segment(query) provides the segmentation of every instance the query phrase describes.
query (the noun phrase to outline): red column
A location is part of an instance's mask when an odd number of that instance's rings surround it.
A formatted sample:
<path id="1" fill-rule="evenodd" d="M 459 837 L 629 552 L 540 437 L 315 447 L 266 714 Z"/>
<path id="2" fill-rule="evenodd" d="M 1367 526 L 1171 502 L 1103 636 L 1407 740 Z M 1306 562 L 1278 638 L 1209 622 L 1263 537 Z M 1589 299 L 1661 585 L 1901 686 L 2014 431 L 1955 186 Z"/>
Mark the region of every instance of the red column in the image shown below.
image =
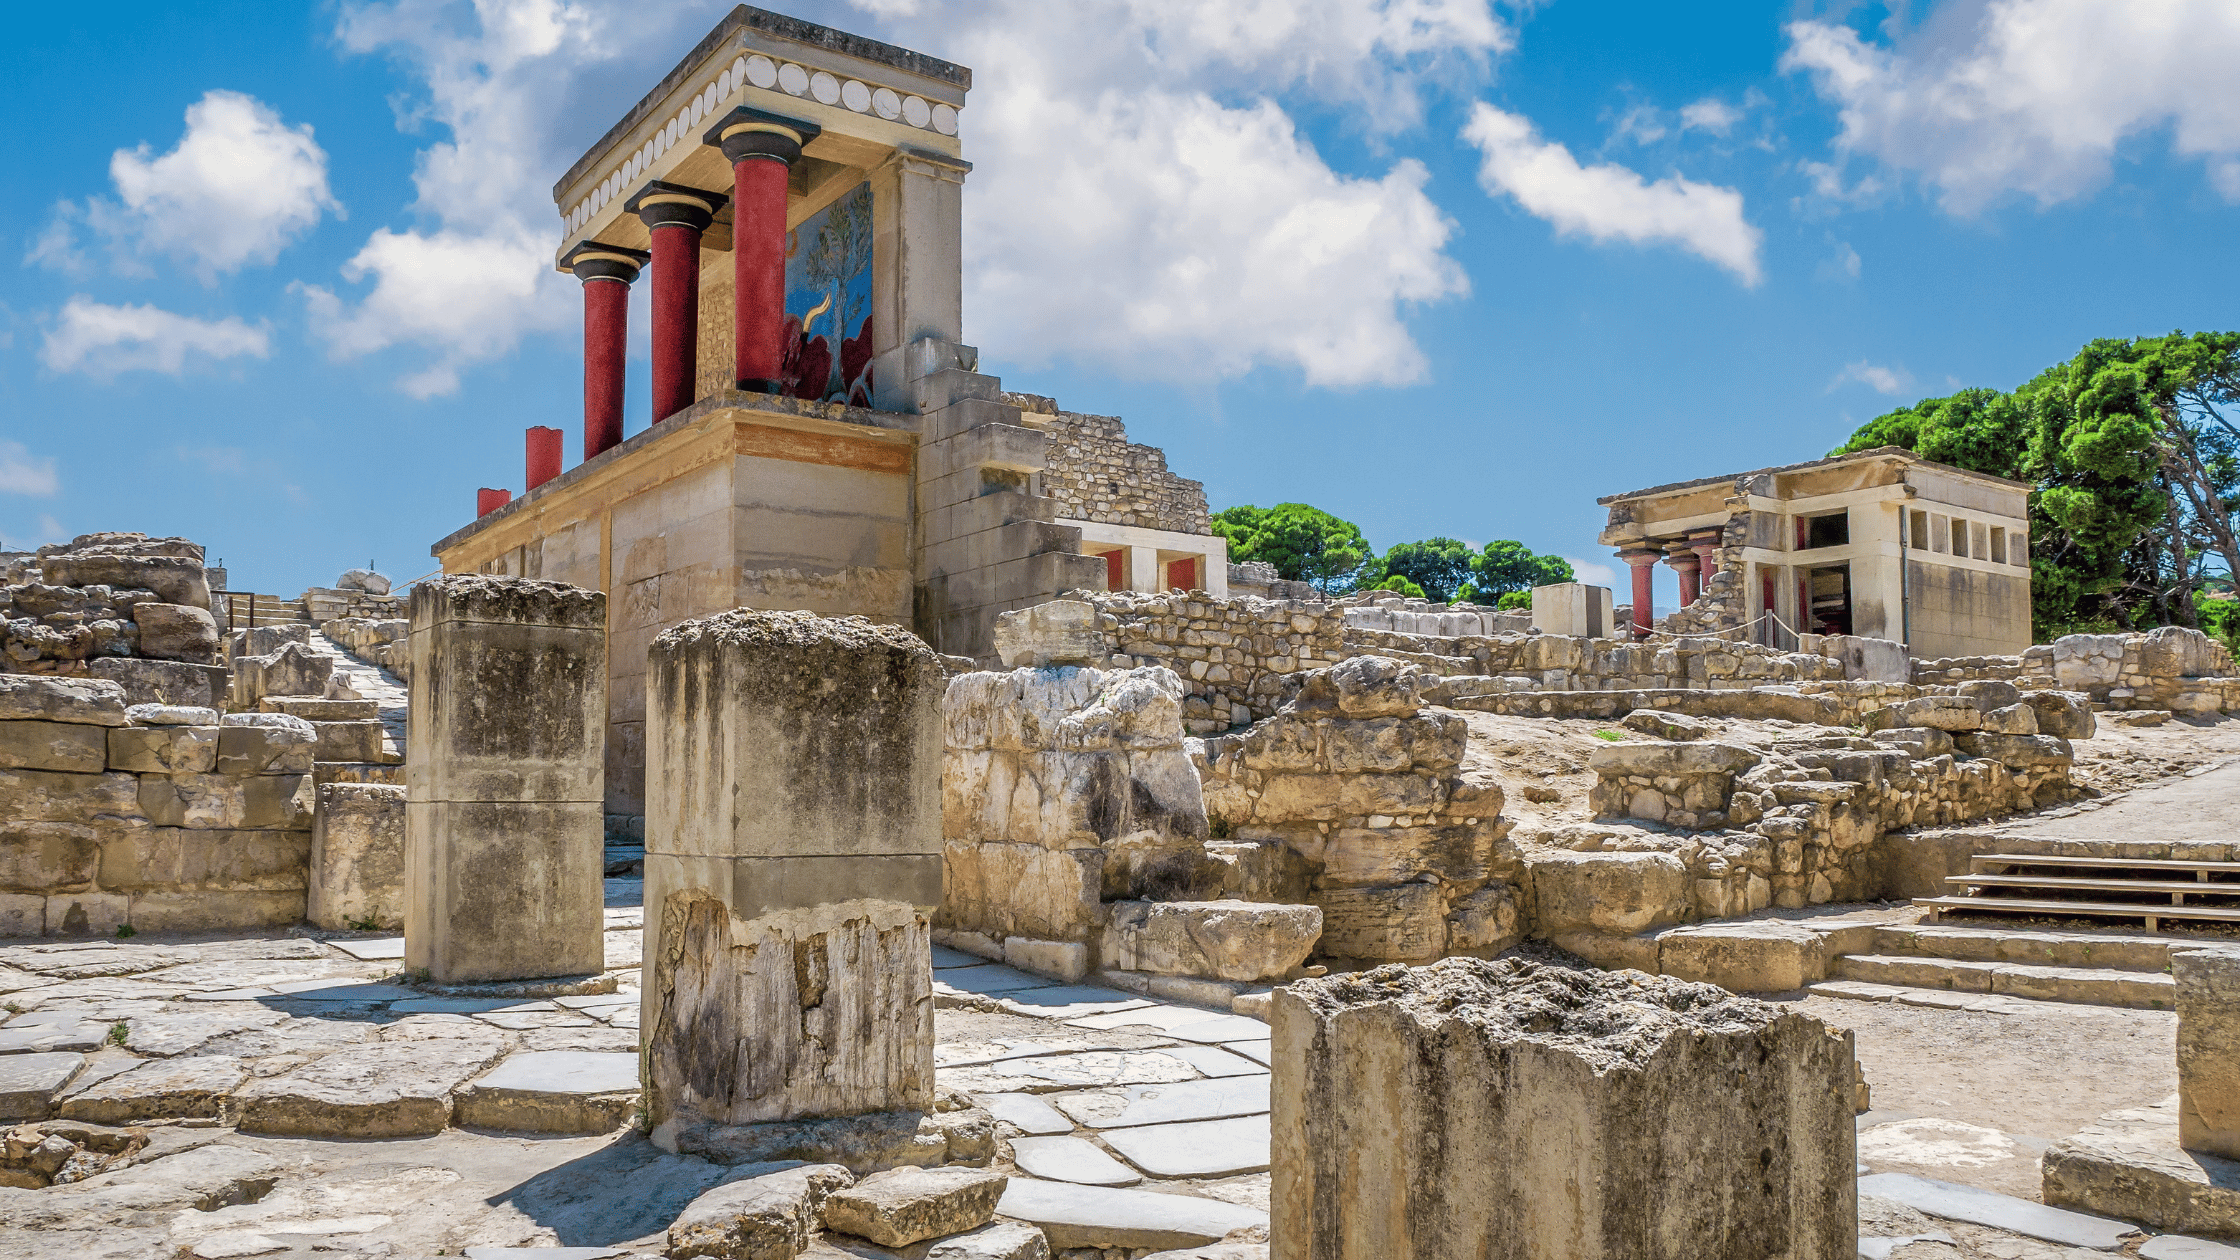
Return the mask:
<path id="1" fill-rule="evenodd" d="M 782 379 L 785 353 L 785 241 L 790 166 L 801 157 L 802 146 L 821 133 L 817 125 L 742 107 L 732 110 L 704 134 L 703 142 L 720 147 L 733 168 L 733 253 L 735 273 L 735 376 L 740 389 L 769 393 L 784 393 L 791 383 Z"/>
<path id="2" fill-rule="evenodd" d="M 1699 563 L 1692 551 L 1681 549 L 1666 551 L 1665 561 L 1678 574 L 1680 593 L 1680 608 L 1692 606 L 1699 596 Z"/>
<path id="3" fill-rule="evenodd" d="M 1689 536 L 1689 546 L 1699 560 L 1701 582 L 1706 584 L 1719 571 L 1717 557 L 1723 531 L 1716 530 L 1694 531 Z"/>
<path id="4" fill-rule="evenodd" d="M 562 265 L 582 280 L 585 305 L 584 459 L 588 461 L 622 441 L 629 284 L 635 280 L 648 256 L 642 251 L 584 241 L 563 258 Z"/>
<path id="5" fill-rule="evenodd" d="M 1653 625 L 1653 566 L 1663 558 L 1661 551 L 1647 550 L 1627 550 L 1618 553 L 1618 557 L 1632 567 L 1633 604 L 1632 613 L 1635 638 L 1644 640 L 1650 636 Z"/>
<path id="6" fill-rule="evenodd" d="M 484 516 L 508 504 L 512 498 L 510 490 L 484 487 L 477 490 L 477 518 Z"/>
<path id="7" fill-rule="evenodd" d="M 526 487 L 530 492 L 561 474 L 563 462 L 563 434 L 561 429 L 542 426 L 533 426 L 526 429 Z"/>
<path id="8" fill-rule="evenodd" d="M 1120 549 L 1103 554 L 1107 569 L 1108 590 L 1115 592 L 1127 590 L 1127 582 L 1124 563 L 1125 552 Z"/>
<path id="9" fill-rule="evenodd" d="M 715 213 L 729 200 L 725 195 L 659 181 L 651 181 L 624 204 L 627 211 L 638 215 L 648 228 L 651 240 L 652 420 L 657 424 L 692 404 L 696 392 L 701 240 Z"/>

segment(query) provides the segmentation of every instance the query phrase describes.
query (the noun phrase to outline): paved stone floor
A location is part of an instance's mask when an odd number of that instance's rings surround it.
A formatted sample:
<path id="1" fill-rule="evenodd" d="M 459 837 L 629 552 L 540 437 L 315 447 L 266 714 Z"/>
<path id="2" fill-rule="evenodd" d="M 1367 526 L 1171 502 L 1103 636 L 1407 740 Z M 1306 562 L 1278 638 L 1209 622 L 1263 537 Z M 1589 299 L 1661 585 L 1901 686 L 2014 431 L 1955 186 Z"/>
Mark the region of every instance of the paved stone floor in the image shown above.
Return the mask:
<path id="1" fill-rule="evenodd" d="M 0 946 L 0 1119 L 51 1113 L 42 1129 L 63 1138 L 52 1188 L 0 1190 L 0 1257 L 416 1257 L 513 1247 L 590 1247 L 653 1255 L 670 1219 L 729 1170 L 658 1151 L 633 1131 L 641 884 L 619 878 L 608 882 L 608 992 L 545 1000 L 434 996 L 397 982 L 401 939 L 265 933 L 210 939 L 56 941 Z M 935 950 L 938 1084 L 969 1095 L 1003 1121 L 1013 1179 L 999 1211 L 1043 1226 L 1060 1250 L 1092 1238 L 1127 1243 L 1122 1256 L 1264 1222 L 1268 1196 L 1268 1027 L 1255 1018 L 1088 985 L 1063 985 L 946 949 Z M 1868 1226 L 1918 1240 L 1865 1254 L 2043 1260 L 2105 1254 L 1975 1221 L 1925 1217 L 1892 1199 L 1868 1202 Z M 824 1257 L 886 1255 L 851 1240 L 829 1239 Z M 1907 1163 L 1921 1175 L 1969 1181 L 1964 1160 L 1949 1171 Z"/>

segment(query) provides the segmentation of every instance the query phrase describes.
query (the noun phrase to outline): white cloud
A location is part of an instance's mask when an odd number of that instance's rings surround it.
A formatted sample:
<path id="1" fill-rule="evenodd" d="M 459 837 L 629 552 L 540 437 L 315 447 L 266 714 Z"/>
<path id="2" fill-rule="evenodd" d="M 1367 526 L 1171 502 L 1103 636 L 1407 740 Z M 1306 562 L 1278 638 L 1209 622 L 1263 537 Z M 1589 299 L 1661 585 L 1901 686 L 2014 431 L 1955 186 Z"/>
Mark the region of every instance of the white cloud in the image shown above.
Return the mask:
<path id="1" fill-rule="evenodd" d="M 1992 0 L 1986 4 L 1945 9 L 1895 47 L 1866 42 L 1845 26 L 1816 21 L 1792 22 L 1782 68 L 1809 72 L 1820 95 L 1840 106 L 1839 151 L 1915 173 L 1935 187 L 1945 209 L 1973 216 L 2005 195 L 2021 194 L 2047 205 L 2089 193 L 2108 179 L 2114 154 L 2126 139 L 2167 126 L 2174 153 L 2204 158 L 2211 183 L 2226 198 L 2240 202 L 2240 86 L 2230 69 L 2240 58 L 2240 7 L 2229 0 Z"/>
<path id="2" fill-rule="evenodd" d="M 147 370 L 176 375 L 186 369 L 190 360 L 217 361 L 241 357 L 265 358 L 271 348 L 269 330 L 234 317 L 205 321 L 148 306 L 109 306 L 82 296 L 73 297 L 62 309 L 58 323 L 47 331 L 40 356 L 46 367 L 57 372 L 79 371 L 93 376 L 110 376 L 126 371 Z"/>
<path id="3" fill-rule="evenodd" d="M 1855 280 L 1860 276 L 1862 268 L 1862 258 L 1854 247 L 1847 242 L 1838 242 L 1834 254 L 1816 267 L 1816 277 L 1823 279 L 1838 279 Z"/>
<path id="4" fill-rule="evenodd" d="M 1294 367 L 1315 384 L 1397 383 L 1418 378 L 1424 361 L 1402 319 L 1408 305 L 1466 292 L 1467 278 L 1443 251 L 1453 228 L 1425 193 L 1425 169 L 1405 160 L 1369 176 L 1337 172 L 1300 135 L 1279 99 L 1293 92 L 1387 133 L 1417 123 L 1426 90 L 1482 79 L 1488 59 L 1514 42 L 1488 0 L 1273 0 L 1210 6 L 1190 0 L 1091 0 L 1056 6 L 1021 0 L 854 0 L 857 10 L 802 13 L 975 67 L 975 89 L 964 115 L 966 154 L 976 165 L 966 189 L 967 338 L 998 358 L 1034 363 L 1069 357 L 1132 376 L 1198 380 L 1270 365 Z M 574 284 L 550 269 L 560 231 L 546 192 L 553 176 L 701 36 L 714 10 L 549 0 L 486 0 L 463 31 L 441 0 L 346 6 L 339 29 L 345 49 L 395 54 L 428 85 L 415 115 L 450 131 L 419 155 L 416 207 L 433 226 L 376 232 L 343 273 L 373 286 L 363 297 L 324 285 L 304 288 L 315 325 L 338 357 L 418 345 L 428 357 L 401 385 L 416 396 L 448 392 L 468 366 L 506 354 L 526 335 L 572 329 L 581 316 Z"/>
<path id="5" fill-rule="evenodd" d="M 85 268 L 73 224 L 81 221 L 110 241 L 120 271 L 144 272 L 139 255 L 167 255 L 186 261 L 205 282 L 249 264 L 267 264 L 326 213 L 343 214 L 327 185 L 326 157 L 308 124 L 290 128 L 276 112 L 247 94 L 213 89 L 185 111 L 186 133 L 173 150 L 155 157 L 149 145 L 113 153 L 109 170 L 118 199 L 92 198 L 83 209 L 61 204 L 27 255 L 26 262 L 77 274 Z"/>
<path id="6" fill-rule="evenodd" d="M 1653 105 L 1637 103 L 1629 107 L 1618 119 L 1613 129 L 1613 140 L 1625 140 L 1644 145 L 1653 144 L 1670 133 L 1662 112 Z"/>
<path id="7" fill-rule="evenodd" d="M 1606 563 L 1564 555 L 1564 560 L 1571 565 L 1576 581 L 1583 584 L 1610 587 L 1617 587 L 1617 574 L 1614 567 Z"/>
<path id="8" fill-rule="evenodd" d="M 1897 395 L 1911 387 L 1913 377 L 1901 366 L 1880 366 L 1863 360 L 1847 364 L 1828 385 L 1829 392 L 1849 383 L 1863 384 L 1885 395 Z"/>
<path id="9" fill-rule="evenodd" d="M 42 497 L 53 496 L 60 489 L 53 457 L 35 458 L 26 446 L 17 441 L 0 439 L 0 493 Z"/>
<path id="10" fill-rule="evenodd" d="M 1584 235 L 1597 242 L 1673 243 L 1733 272 L 1747 286 L 1755 287 L 1763 277 L 1759 256 L 1762 233 L 1743 217 L 1743 198 L 1737 190 L 1670 176 L 1651 183 L 1629 168 L 1615 164 L 1584 166 L 1561 144 L 1539 138 L 1530 121 L 1480 101 L 1462 135 L 1484 154 L 1478 179 L 1489 194 L 1512 196 L 1527 212 L 1551 222 L 1560 233 Z"/>
<path id="11" fill-rule="evenodd" d="M 1726 136 L 1745 115 L 1742 109 L 1713 97 L 1707 97 L 1682 107 L 1679 112 L 1683 128 L 1703 130 L 1719 136 Z"/>

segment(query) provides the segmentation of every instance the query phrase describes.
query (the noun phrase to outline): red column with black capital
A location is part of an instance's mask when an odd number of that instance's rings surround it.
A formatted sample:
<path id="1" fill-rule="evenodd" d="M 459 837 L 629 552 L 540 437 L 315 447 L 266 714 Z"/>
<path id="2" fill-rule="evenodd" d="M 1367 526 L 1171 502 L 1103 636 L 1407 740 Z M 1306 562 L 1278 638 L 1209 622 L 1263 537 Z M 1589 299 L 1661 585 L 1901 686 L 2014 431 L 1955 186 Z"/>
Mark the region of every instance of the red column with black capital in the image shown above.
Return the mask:
<path id="1" fill-rule="evenodd" d="M 638 215 L 648 228 L 651 250 L 652 421 L 658 424 L 692 404 L 696 392 L 702 235 L 729 199 L 727 195 L 661 181 L 650 181 L 625 203 L 625 211 Z"/>
<path id="2" fill-rule="evenodd" d="M 629 288 L 649 258 L 645 252 L 587 240 L 569 251 L 560 264 L 582 282 L 585 306 L 584 460 L 588 461 L 622 441 Z"/>
<path id="3" fill-rule="evenodd" d="M 785 245 L 790 168 L 801 158 L 803 147 L 822 132 L 816 124 L 739 106 L 725 115 L 703 135 L 705 143 L 719 147 L 733 167 L 733 255 L 736 288 L 735 375 L 739 389 L 770 393 L 785 393 L 792 383 L 785 379 Z"/>

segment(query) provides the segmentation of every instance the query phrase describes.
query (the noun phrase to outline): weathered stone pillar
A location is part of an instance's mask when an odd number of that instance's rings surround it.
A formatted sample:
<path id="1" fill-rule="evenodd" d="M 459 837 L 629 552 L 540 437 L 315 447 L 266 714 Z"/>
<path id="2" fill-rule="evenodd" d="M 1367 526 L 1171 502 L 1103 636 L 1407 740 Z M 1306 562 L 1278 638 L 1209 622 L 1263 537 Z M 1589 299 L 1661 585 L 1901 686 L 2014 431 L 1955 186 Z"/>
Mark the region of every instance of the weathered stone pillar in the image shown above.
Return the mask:
<path id="1" fill-rule="evenodd" d="M 704 143 L 719 147 L 734 170 L 735 374 L 739 389 L 771 393 L 784 393 L 791 383 L 782 379 L 785 347 L 785 244 L 790 168 L 801 156 L 803 146 L 822 132 L 819 125 L 742 106 L 730 111 L 703 135 Z"/>
<path id="2" fill-rule="evenodd" d="M 2176 1048 L 2179 1089 L 2179 1143 L 2184 1149 L 2240 1159 L 2240 947 L 2211 947 L 2170 951 L 2178 1023 Z"/>
<path id="3" fill-rule="evenodd" d="M 411 737 L 406 770 L 406 965 L 442 983 L 586 974 L 603 969 L 603 819 L 606 712 L 606 596 L 558 582 L 448 574 L 416 585 L 410 601 Z"/>
<path id="4" fill-rule="evenodd" d="M 1644 549 L 1628 549 L 1617 553 L 1617 557 L 1632 567 L 1632 616 L 1634 636 L 1638 639 L 1645 639 L 1650 636 L 1653 626 L 1653 566 L 1664 557 L 1660 551 Z"/>
<path id="5" fill-rule="evenodd" d="M 625 203 L 625 211 L 638 215 L 648 228 L 651 242 L 652 421 L 658 423 L 693 403 L 696 384 L 701 238 L 716 214 L 730 199 L 725 195 L 656 180 L 649 182 Z"/>
<path id="6" fill-rule="evenodd" d="M 1684 608 L 1691 606 L 1700 594 L 1699 574 L 1701 564 L 1686 540 L 1676 540 L 1665 545 L 1665 561 L 1678 575 L 1680 594 L 1679 607 Z"/>
<path id="7" fill-rule="evenodd" d="M 1270 1254 L 1276 1260 L 1739 1260 L 1851 1260 L 1857 1253 L 1853 1051 L 1850 1036 L 1784 1008 L 1669 978 L 1455 957 L 1424 968 L 1388 967 L 1277 988 L 1273 998 L 1272 1190 Z"/>
<path id="8" fill-rule="evenodd" d="M 563 434 L 561 429 L 543 426 L 531 426 L 525 430 L 526 489 L 533 491 L 543 484 L 559 476 L 563 466 Z"/>
<path id="9" fill-rule="evenodd" d="M 587 241 L 570 250 L 560 264 L 583 282 L 585 309 L 584 460 L 589 460 L 622 442 L 629 286 L 636 278 L 650 256 L 642 251 Z"/>
<path id="10" fill-rule="evenodd" d="M 823 619 L 806 613 L 735 611 L 673 627 L 652 646 L 647 687 L 646 980 L 643 995 L 645 1096 L 654 1140 L 667 1149 L 705 1149 L 707 1132 L 726 1126 L 930 1109 L 933 1085 L 929 917 L 942 894 L 941 703 L 946 681 L 938 656 L 908 631 L 859 618 Z"/>

